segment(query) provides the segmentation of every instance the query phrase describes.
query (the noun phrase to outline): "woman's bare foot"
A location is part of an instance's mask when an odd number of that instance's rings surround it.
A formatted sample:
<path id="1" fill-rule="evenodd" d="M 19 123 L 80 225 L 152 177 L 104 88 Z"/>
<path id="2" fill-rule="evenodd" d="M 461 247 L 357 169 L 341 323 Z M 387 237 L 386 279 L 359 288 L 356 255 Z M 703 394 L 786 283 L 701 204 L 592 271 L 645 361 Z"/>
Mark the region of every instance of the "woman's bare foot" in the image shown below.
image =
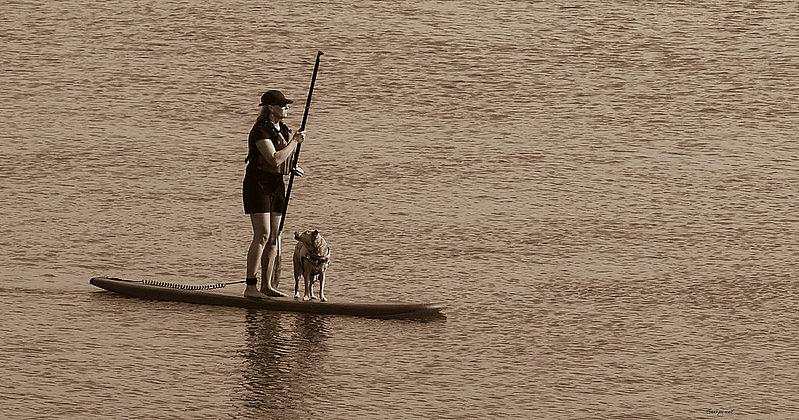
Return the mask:
<path id="1" fill-rule="evenodd" d="M 267 295 L 258 290 L 256 286 L 254 285 L 247 285 L 244 292 L 244 296 L 246 297 L 263 299 L 267 299 L 268 297 Z"/>
<path id="2" fill-rule="evenodd" d="M 286 297 L 287 295 L 283 293 L 276 289 L 269 287 L 262 287 L 261 291 L 260 293 L 264 294 L 269 297 Z"/>

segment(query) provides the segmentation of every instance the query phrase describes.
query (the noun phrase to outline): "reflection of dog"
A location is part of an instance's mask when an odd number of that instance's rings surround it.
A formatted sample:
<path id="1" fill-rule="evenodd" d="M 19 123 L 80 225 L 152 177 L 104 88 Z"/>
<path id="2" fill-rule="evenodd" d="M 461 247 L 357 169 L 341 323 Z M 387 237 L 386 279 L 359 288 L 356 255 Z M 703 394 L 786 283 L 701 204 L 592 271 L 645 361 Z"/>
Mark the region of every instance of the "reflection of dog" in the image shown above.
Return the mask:
<path id="1" fill-rule="evenodd" d="M 319 297 L 322 302 L 328 301 L 324 294 L 325 276 L 325 272 L 330 263 L 330 249 L 323 237 L 317 230 L 311 230 L 301 233 L 295 231 L 295 239 L 298 241 L 296 245 L 293 257 L 293 261 L 295 284 L 295 299 L 299 299 L 299 283 L 301 275 L 304 280 L 304 295 L 303 300 L 316 299 L 312 287 L 318 276 L 319 284 Z"/>

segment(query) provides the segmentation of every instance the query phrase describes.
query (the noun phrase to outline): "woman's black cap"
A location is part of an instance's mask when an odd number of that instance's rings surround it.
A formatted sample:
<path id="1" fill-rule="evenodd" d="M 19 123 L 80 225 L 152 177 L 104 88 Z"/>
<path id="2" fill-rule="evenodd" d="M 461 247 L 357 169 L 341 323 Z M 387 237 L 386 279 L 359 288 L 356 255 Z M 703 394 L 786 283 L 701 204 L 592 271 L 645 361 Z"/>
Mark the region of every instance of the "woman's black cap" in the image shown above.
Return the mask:
<path id="1" fill-rule="evenodd" d="M 280 91 L 276 90 L 267 90 L 261 97 L 261 101 L 260 106 L 271 105 L 278 105 L 282 106 L 293 103 L 293 101 L 286 98 Z"/>

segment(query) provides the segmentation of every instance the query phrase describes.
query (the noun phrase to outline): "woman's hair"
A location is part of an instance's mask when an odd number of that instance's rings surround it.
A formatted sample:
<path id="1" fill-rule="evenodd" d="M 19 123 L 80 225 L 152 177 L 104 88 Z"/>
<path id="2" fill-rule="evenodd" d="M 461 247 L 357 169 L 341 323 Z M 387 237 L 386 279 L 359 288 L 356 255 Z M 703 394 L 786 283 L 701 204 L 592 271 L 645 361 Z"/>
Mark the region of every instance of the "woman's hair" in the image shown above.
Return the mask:
<path id="1" fill-rule="evenodd" d="M 264 121 L 268 120 L 270 110 L 268 105 L 263 105 L 260 110 L 257 119 L 260 120 Z"/>

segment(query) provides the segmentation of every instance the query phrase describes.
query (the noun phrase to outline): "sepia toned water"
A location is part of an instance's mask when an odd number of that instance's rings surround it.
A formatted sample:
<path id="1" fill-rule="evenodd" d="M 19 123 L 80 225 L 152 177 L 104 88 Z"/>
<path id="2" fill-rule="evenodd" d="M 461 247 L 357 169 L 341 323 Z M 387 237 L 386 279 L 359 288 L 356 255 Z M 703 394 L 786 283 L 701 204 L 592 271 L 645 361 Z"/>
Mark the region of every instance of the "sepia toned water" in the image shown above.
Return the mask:
<path id="1" fill-rule="evenodd" d="M 799 217 L 797 213 L 799 186 L 799 11 L 795 2 L 525 2 L 521 1 L 209 2 L 62 1 L 51 3 L 6 0 L 0 20 L 0 418 L 285 418 L 791 419 L 799 417 Z M 420 322 L 279 313 L 130 299 L 94 288 L 87 281 L 97 275 L 197 284 L 242 280 L 251 232 L 240 195 L 247 136 L 264 89 L 279 89 L 296 100 L 287 123 L 298 128 L 317 49 L 324 50 L 300 162 L 308 175 L 295 182 L 283 237 L 291 245 L 292 231 L 319 228 L 333 249 L 327 294 L 331 300 L 433 302 L 445 303 L 447 320 Z M 290 290 L 290 258 L 284 257 L 282 290 Z"/>

